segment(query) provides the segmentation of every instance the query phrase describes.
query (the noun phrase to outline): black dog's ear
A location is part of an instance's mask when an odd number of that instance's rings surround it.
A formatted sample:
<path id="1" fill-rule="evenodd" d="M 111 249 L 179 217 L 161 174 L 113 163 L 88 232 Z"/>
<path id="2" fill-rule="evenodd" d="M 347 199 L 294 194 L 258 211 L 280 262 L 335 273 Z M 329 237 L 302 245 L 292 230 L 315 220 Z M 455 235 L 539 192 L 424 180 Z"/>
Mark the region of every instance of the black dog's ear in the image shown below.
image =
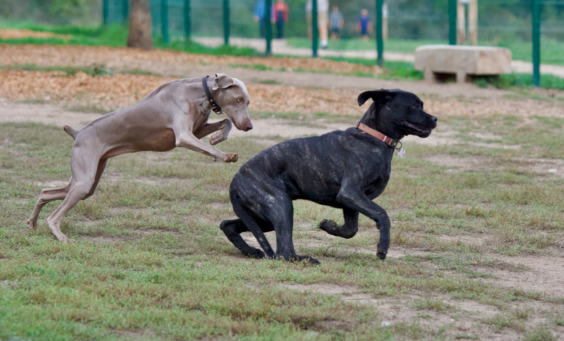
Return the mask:
<path id="1" fill-rule="evenodd" d="M 374 102 L 386 102 L 390 101 L 394 97 L 396 93 L 393 91 L 382 89 L 380 90 L 368 91 L 361 93 L 358 97 L 358 102 L 359 106 L 361 106 L 370 98 L 372 98 Z"/>

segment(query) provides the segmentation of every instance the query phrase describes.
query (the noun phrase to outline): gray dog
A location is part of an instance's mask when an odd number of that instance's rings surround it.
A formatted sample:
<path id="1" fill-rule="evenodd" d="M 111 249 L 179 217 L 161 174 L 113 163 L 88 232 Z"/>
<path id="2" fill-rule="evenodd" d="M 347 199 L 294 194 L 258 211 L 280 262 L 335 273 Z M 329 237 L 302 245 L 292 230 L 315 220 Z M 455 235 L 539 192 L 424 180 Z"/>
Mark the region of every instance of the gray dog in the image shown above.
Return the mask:
<path id="1" fill-rule="evenodd" d="M 237 129 L 247 131 L 253 128 L 247 109 L 251 99 L 243 82 L 223 74 L 216 74 L 215 79 L 206 78 L 182 79 L 166 83 L 160 86 L 139 102 L 129 107 L 106 115 L 90 123 L 79 131 L 66 125 L 63 129 L 75 139 L 71 153 L 71 166 L 72 176 L 68 185 L 64 187 L 51 189 L 43 189 L 28 221 L 29 229 L 36 229 L 38 216 L 43 206 L 50 201 L 63 200 L 62 204 L 47 219 L 48 225 L 60 242 L 74 242 L 61 232 L 60 225 L 63 218 L 78 202 L 91 196 L 95 190 L 109 158 L 126 153 L 145 151 L 165 152 L 177 147 L 184 147 L 226 162 L 237 162 L 238 154 L 227 154 L 201 141 L 202 137 L 214 133 L 210 138 L 210 143 L 214 145 L 227 139 L 233 122 Z M 212 108 L 217 114 L 223 109 L 229 118 L 216 123 L 207 123 Z M 210 91 L 209 84 L 213 86 Z"/>
<path id="2" fill-rule="evenodd" d="M 407 135 L 415 135 L 423 138 L 428 137 L 437 124 L 437 118 L 423 111 L 423 102 L 414 94 L 398 90 L 382 90 L 362 92 L 357 99 L 360 106 L 369 99 L 373 99 L 373 103 L 357 125 L 344 131 L 335 131 L 321 136 L 289 140 L 262 151 L 243 165 L 235 176 L 230 187 L 230 198 L 235 213 L 240 219 L 222 221 L 220 227 L 227 237 L 244 255 L 260 258 L 266 257 L 273 258 L 278 257 L 291 261 L 307 260 L 318 265 L 318 260 L 309 257 L 296 255 L 292 239 L 293 229 L 293 200 L 302 199 L 343 210 L 345 224 L 341 226 L 333 221 L 323 220 L 318 227 L 332 235 L 344 238 L 352 238 L 358 230 L 359 212 L 373 220 L 380 232 L 377 256 L 381 259 L 385 259 L 390 242 L 390 220 L 385 210 L 372 201 L 384 191 L 390 177 L 392 157 L 395 149 L 401 145 L 400 140 Z M 251 231 L 264 251 L 249 246 L 239 234 Z M 276 231 L 277 248 L 275 253 L 263 233 Z"/>

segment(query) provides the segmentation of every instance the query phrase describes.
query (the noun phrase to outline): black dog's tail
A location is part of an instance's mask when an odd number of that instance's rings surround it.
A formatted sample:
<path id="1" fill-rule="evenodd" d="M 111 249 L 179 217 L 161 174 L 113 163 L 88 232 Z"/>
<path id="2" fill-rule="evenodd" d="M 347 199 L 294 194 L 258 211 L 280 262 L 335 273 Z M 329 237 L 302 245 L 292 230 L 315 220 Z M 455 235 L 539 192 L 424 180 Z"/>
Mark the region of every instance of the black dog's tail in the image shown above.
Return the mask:
<path id="1" fill-rule="evenodd" d="M 68 134 L 75 140 L 77 135 L 79 131 L 79 130 L 76 129 L 67 125 L 64 126 L 64 131 Z"/>

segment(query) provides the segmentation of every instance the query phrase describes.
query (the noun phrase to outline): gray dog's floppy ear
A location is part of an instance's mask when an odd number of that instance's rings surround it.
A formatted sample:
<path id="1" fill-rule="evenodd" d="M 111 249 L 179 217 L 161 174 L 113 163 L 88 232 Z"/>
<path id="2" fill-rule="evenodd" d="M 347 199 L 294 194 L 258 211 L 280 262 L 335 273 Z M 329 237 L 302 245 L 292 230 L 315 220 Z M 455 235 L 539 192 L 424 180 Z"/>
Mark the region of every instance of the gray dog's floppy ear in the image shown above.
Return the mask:
<path id="1" fill-rule="evenodd" d="M 214 76 L 216 76 L 214 84 L 212 90 L 216 90 L 220 88 L 224 89 L 229 87 L 235 85 L 233 79 L 229 76 L 223 73 L 218 73 Z"/>
<path id="2" fill-rule="evenodd" d="M 362 93 L 358 96 L 358 102 L 359 106 L 361 106 L 370 98 L 371 98 L 376 102 L 386 102 L 391 100 L 396 95 L 395 91 L 391 90 L 382 89 L 380 90 L 367 91 Z"/>

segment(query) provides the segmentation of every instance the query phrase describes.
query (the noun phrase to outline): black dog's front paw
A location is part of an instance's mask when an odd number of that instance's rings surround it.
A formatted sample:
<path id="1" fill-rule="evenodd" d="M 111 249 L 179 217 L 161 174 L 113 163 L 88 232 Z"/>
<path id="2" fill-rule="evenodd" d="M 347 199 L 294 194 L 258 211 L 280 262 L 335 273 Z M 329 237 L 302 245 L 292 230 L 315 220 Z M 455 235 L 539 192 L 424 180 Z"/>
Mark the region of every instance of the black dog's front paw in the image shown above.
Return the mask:
<path id="1" fill-rule="evenodd" d="M 246 256 L 252 257 L 258 259 L 265 258 L 265 254 L 263 251 L 256 248 L 249 247 L 249 251 L 242 253 Z"/>
<path id="2" fill-rule="evenodd" d="M 377 257 L 382 260 L 384 260 L 385 259 L 387 255 L 387 251 L 384 251 L 380 248 L 380 244 L 378 244 L 377 251 Z M 385 249 L 387 250 L 387 248 Z"/>
<path id="3" fill-rule="evenodd" d="M 320 262 L 316 259 L 309 256 L 296 256 L 292 258 L 291 257 L 290 261 L 297 262 L 301 262 L 305 261 L 313 265 L 320 265 Z"/>
<path id="4" fill-rule="evenodd" d="M 323 230 L 329 234 L 335 236 L 348 239 L 354 237 L 358 230 L 358 225 L 350 226 L 352 225 L 346 226 L 341 226 L 334 221 L 325 219 L 320 222 L 319 227 L 322 231 Z"/>
<path id="5" fill-rule="evenodd" d="M 335 221 L 325 219 L 321 221 L 319 225 L 319 228 L 331 234 L 334 233 L 339 226 Z"/>

